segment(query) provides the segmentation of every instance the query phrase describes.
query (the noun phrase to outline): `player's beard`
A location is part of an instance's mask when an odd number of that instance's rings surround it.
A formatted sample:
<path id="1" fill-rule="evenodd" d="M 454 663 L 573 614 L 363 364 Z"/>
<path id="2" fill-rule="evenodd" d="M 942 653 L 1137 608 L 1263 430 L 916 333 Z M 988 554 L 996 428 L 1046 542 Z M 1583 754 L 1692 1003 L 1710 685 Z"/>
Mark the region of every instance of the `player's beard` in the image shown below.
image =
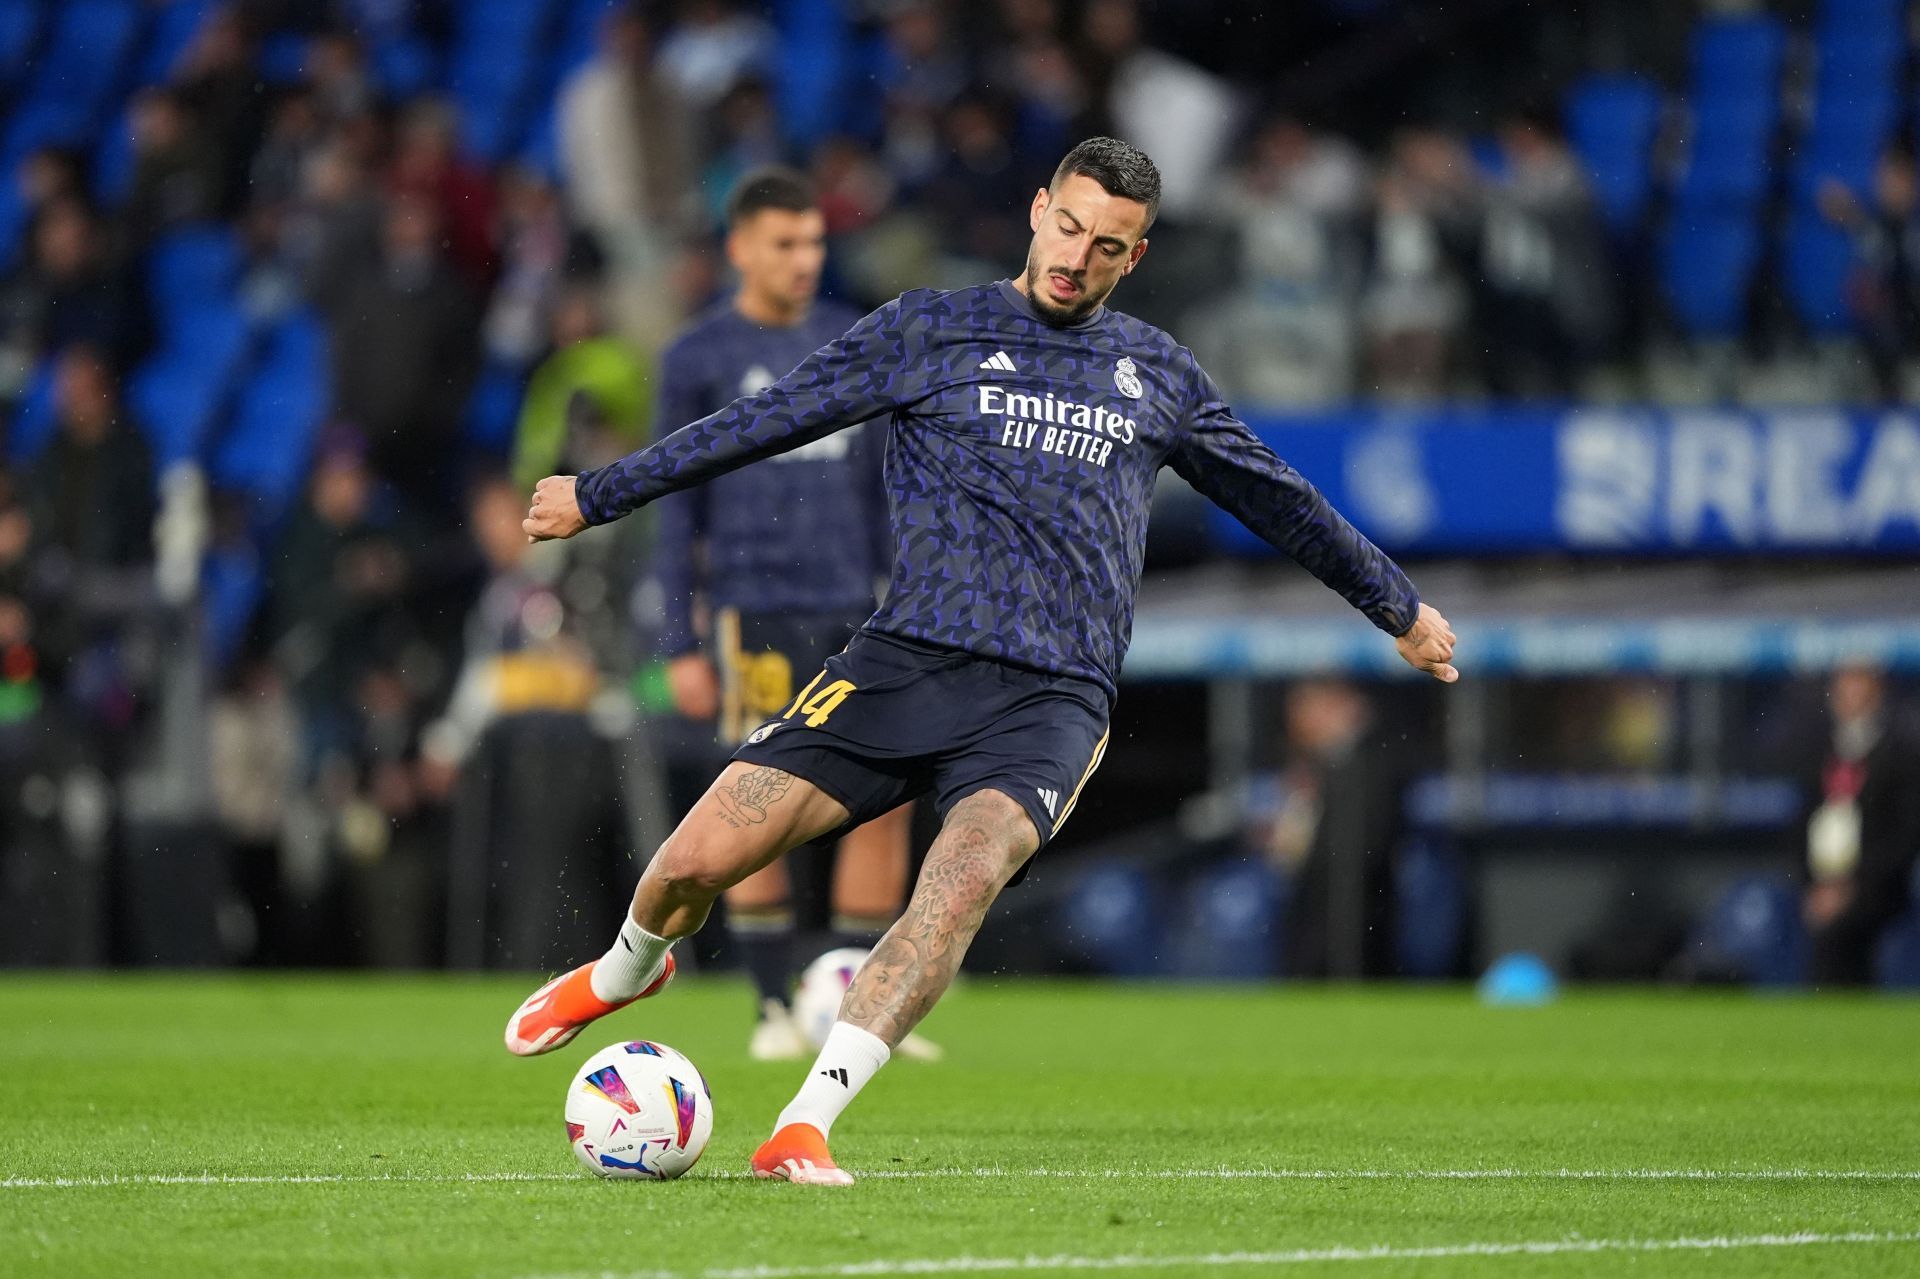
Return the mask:
<path id="1" fill-rule="evenodd" d="M 1036 254 L 1030 249 L 1024 280 L 1028 297 L 1034 308 L 1051 324 L 1063 327 L 1070 326 L 1083 320 L 1103 303 L 1108 293 L 1095 295 L 1088 289 L 1084 274 L 1077 274 L 1062 268 L 1040 269 Z M 1046 297 L 1043 291 L 1048 275 L 1058 274 L 1074 281 L 1080 288 L 1079 296 L 1072 304 L 1063 306 Z"/>

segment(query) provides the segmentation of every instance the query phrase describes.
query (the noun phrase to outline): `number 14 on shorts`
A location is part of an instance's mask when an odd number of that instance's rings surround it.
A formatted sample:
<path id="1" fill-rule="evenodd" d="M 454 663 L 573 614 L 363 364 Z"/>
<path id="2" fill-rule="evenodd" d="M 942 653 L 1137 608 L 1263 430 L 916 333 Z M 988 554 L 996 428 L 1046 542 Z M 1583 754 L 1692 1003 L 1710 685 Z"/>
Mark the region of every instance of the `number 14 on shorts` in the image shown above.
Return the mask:
<path id="1" fill-rule="evenodd" d="M 856 686 L 845 680 L 837 680 L 817 688 L 827 673 L 823 670 L 807 685 L 780 716 L 781 720 L 790 720 L 797 714 L 805 714 L 805 724 L 809 727 L 820 727 L 847 696 L 856 690 Z"/>

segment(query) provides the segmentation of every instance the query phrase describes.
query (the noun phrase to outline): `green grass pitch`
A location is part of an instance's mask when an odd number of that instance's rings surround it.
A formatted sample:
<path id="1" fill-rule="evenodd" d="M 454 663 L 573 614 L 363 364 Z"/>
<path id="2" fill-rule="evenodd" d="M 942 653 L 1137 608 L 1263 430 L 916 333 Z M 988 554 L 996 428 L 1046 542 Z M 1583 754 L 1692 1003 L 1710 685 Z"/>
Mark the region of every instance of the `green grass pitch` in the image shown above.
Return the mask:
<path id="1" fill-rule="evenodd" d="M 1920 1275 L 1920 1003 L 1885 999 L 1579 992 L 1546 1009 L 1484 1009 L 1464 990 L 1235 989 L 970 981 L 927 1023 L 950 1060 L 890 1065 L 838 1125 L 835 1154 L 865 1180 L 845 1192 L 754 1182 L 741 1174 L 803 1068 L 745 1059 L 749 993 L 734 983 L 688 981 L 536 1062 L 508 1057 L 499 1032 L 532 979 L 12 977 L 0 991 L 0 1273 L 9 1276 L 671 1276 L 708 1277 L 994 1273 L 1073 1268 L 1126 1275 L 1834 1275 Z M 716 1134 L 700 1166 L 677 1183 L 600 1182 L 580 1171 L 565 1147 L 561 1095 L 574 1066 L 602 1044 L 644 1035 L 680 1046 L 701 1063 L 716 1093 Z"/>

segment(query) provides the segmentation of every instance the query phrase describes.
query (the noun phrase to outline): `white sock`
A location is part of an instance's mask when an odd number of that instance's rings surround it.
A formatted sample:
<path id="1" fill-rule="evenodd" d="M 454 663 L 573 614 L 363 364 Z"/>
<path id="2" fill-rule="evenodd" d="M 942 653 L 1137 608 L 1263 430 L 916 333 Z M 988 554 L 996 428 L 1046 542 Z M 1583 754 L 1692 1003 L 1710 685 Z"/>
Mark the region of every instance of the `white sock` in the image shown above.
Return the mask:
<path id="1" fill-rule="evenodd" d="M 807 1123 L 826 1135 L 843 1110 L 887 1061 L 891 1053 L 886 1043 L 869 1032 L 844 1022 L 836 1022 L 798 1094 L 777 1118 L 776 1130 L 791 1123 Z"/>
<path id="2" fill-rule="evenodd" d="M 589 975 L 590 986 L 595 996 L 609 1003 L 616 1003 L 634 998 L 658 976 L 673 941 L 652 934 L 643 929 L 629 916 L 625 921 L 614 944 L 594 966 Z"/>

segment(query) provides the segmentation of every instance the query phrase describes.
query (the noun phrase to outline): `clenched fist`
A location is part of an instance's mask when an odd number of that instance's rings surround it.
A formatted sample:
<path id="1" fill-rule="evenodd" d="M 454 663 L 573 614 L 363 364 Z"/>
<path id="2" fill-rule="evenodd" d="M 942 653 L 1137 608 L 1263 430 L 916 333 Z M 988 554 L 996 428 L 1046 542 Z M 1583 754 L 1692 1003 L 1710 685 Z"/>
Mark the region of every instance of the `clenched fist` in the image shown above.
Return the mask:
<path id="1" fill-rule="evenodd" d="M 1454 632 L 1441 614 L 1429 605 L 1421 603 L 1414 625 L 1395 640 L 1398 653 L 1412 666 L 1448 684 L 1457 681 L 1460 673 L 1450 664 L 1455 643 Z"/>
<path id="2" fill-rule="evenodd" d="M 578 503 L 575 476 L 553 476 L 542 480 L 537 484 L 523 528 L 532 542 L 571 538 L 588 527 Z"/>

